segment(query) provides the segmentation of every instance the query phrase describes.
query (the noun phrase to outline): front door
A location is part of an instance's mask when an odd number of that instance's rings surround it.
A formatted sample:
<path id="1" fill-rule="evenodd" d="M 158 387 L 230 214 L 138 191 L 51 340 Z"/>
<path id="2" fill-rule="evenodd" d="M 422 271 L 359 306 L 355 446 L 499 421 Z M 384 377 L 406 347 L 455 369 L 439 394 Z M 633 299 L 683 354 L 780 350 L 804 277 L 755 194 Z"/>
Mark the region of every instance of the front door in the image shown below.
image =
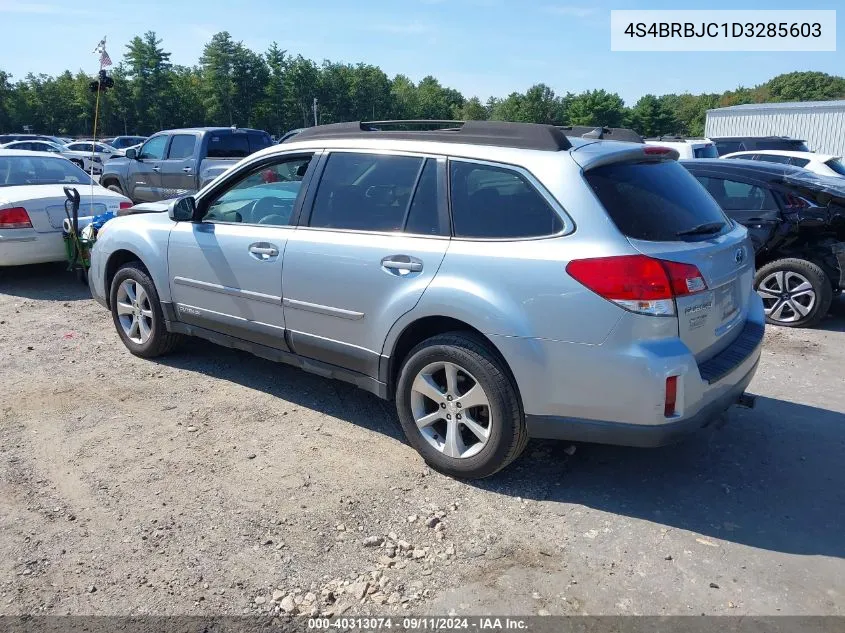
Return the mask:
<path id="1" fill-rule="evenodd" d="M 243 174 L 236 174 L 196 203 L 201 221 L 178 223 L 171 233 L 168 251 L 170 289 L 178 319 L 183 322 L 278 349 L 287 349 L 284 338 L 285 323 L 282 307 L 282 267 L 286 244 L 294 230 L 290 222 L 311 162 L 311 154 L 279 157 Z"/>
<path id="2" fill-rule="evenodd" d="M 130 190 L 126 193 L 136 202 L 148 202 L 163 199 L 159 194 L 161 187 L 161 164 L 165 154 L 169 136 L 165 134 L 160 134 L 152 137 L 140 147 L 135 159 L 130 161 L 127 178 L 127 185 Z"/>
<path id="3" fill-rule="evenodd" d="M 401 316 L 412 309 L 436 274 L 449 244 L 443 175 L 446 161 L 416 156 L 357 152 L 333 152 L 328 158 L 315 195 L 309 195 L 301 226 L 291 235 L 285 255 L 283 278 L 285 319 L 295 353 L 377 377 L 380 354 L 388 331 Z"/>

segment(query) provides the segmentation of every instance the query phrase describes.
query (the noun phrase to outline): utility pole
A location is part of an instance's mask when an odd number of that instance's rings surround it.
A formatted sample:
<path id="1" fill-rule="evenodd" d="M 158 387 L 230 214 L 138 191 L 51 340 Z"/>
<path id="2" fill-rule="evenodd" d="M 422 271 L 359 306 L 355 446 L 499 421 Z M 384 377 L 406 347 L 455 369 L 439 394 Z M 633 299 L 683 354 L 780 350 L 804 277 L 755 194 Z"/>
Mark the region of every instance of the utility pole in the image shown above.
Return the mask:
<path id="1" fill-rule="evenodd" d="M 314 125 L 317 126 L 318 124 L 318 113 L 317 108 L 318 100 L 315 96 L 313 100 L 313 105 Z"/>

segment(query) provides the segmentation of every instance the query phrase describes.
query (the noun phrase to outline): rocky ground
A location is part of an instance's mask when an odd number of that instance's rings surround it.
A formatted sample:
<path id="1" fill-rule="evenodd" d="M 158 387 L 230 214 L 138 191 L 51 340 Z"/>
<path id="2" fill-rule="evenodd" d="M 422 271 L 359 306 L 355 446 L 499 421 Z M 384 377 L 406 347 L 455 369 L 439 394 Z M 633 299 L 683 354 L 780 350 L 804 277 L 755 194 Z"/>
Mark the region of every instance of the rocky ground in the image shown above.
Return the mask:
<path id="1" fill-rule="evenodd" d="M 349 386 L 196 340 L 158 363 L 133 357 L 120 344 L 108 316 L 60 266 L 0 272 L 0 614 L 240 614 L 244 613 L 361 614 L 845 614 L 845 380 L 845 302 L 839 301 L 823 327 L 812 331 L 769 330 L 762 366 L 750 390 L 760 395 L 756 409 L 731 411 L 726 426 L 674 447 L 644 450 L 534 441 L 520 460 L 490 480 L 464 483 L 430 471 L 404 440 L 389 404 Z"/>

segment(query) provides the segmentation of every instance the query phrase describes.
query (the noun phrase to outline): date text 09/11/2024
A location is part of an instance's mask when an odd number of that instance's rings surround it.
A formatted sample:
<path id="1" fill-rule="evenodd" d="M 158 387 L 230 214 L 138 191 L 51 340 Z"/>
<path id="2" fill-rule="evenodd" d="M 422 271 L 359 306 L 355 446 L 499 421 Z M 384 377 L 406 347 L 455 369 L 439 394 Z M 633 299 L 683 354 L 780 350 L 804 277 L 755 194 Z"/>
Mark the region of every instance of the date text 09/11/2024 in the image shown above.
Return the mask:
<path id="1" fill-rule="evenodd" d="M 636 23 L 630 22 L 624 30 L 625 35 L 635 38 L 655 37 L 662 38 L 783 38 L 791 37 L 818 38 L 822 37 L 822 26 L 819 22 L 808 23 L 769 22 L 723 23 L 711 22 L 707 23 L 677 22 L 668 22 Z"/>
<path id="2" fill-rule="evenodd" d="M 405 617 L 400 620 L 387 617 L 342 617 L 338 618 L 308 618 L 308 630 L 387 630 L 396 629 L 402 631 L 425 630 L 439 631 L 446 630 L 525 630 L 529 627 L 527 621 L 523 618 L 493 617 Z"/>

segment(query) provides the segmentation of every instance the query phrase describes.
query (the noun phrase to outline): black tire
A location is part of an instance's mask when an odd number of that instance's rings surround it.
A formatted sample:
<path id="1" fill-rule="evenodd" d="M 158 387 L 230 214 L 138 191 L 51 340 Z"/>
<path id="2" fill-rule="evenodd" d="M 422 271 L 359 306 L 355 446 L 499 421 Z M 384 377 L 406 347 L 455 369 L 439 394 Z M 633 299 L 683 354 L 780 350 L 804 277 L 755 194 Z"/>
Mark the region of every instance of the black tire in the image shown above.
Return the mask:
<path id="1" fill-rule="evenodd" d="M 117 272 L 113 279 L 110 290 L 110 303 L 113 320 L 117 332 L 127 349 L 134 355 L 146 358 L 151 358 L 169 353 L 181 341 L 181 336 L 167 331 L 165 321 L 157 291 L 152 280 L 139 262 L 130 262 L 121 267 Z M 117 310 L 118 300 L 118 291 L 121 284 L 128 279 L 134 280 L 138 284 L 142 286 L 148 298 L 152 314 L 152 322 L 149 339 L 142 343 L 131 340 L 122 327 Z"/>
<path id="2" fill-rule="evenodd" d="M 529 441 L 520 399 L 510 374 L 486 341 L 470 332 L 452 332 L 428 338 L 409 352 L 400 370 L 396 390 L 397 413 L 407 439 L 433 469 L 454 477 L 473 479 L 488 477 L 505 467 L 519 456 Z M 482 387 L 489 401 L 490 419 L 490 432 L 488 441 L 476 455 L 464 458 L 450 457 L 439 451 L 426 440 L 418 429 L 411 408 L 411 389 L 417 374 L 428 365 L 437 362 L 454 363 L 467 370 Z"/>
<path id="3" fill-rule="evenodd" d="M 782 299 L 773 298 L 760 287 L 765 280 L 777 272 L 794 273 L 801 276 L 809 282 L 815 295 L 815 300 L 810 310 L 806 315 L 796 319 L 794 317 L 800 313 L 787 306 L 779 319 L 766 316 L 767 323 L 786 327 L 812 327 L 818 324 L 827 314 L 831 304 L 833 295 L 833 287 L 824 271 L 817 265 L 810 261 L 796 258 L 786 258 L 769 263 L 757 271 L 755 278 L 755 288 L 764 300 L 764 306 L 768 309 L 777 306 Z"/>
<path id="4" fill-rule="evenodd" d="M 125 195 L 122 189 L 119 185 L 115 184 L 111 183 L 113 184 L 109 184 L 106 188 L 109 190 L 113 191 L 122 195 Z"/>
<path id="5" fill-rule="evenodd" d="M 83 161 L 72 159 L 69 161 L 71 162 L 79 168 L 84 170 L 84 165 Z"/>

